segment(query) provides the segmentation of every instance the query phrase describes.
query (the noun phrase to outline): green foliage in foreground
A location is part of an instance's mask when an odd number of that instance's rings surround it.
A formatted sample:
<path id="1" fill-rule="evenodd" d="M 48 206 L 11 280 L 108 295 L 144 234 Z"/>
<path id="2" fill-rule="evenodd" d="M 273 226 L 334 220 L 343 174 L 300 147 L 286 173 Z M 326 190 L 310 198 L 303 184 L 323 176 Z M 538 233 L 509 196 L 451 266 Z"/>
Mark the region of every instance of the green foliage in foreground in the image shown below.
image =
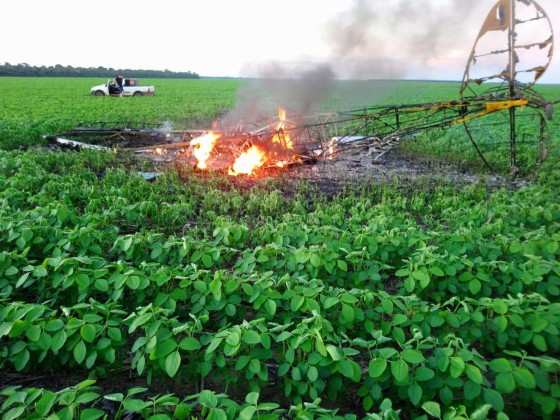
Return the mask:
<path id="1" fill-rule="evenodd" d="M 293 405 L 283 410 L 277 403 L 261 402 L 259 392 L 252 392 L 246 395 L 242 404 L 233 401 L 224 394 L 217 394 L 210 390 L 204 390 L 199 393 L 181 399 L 173 394 L 158 395 L 150 398 L 145 397 L 146 388 L 137 387 L 129 389 L 126 394 L 120 393 L 101 395 L 94 386 L 95 381 L 87 380 L 77 385 L 54 392 L 46 389 L 11 387 L 0 391 L 0 397 L 3 401 L 0 412 L 6 420 L 24 417 L 28 419 L 76 419 L 85 420 L 129 418 L 132 413 L 153 420 L 161 420 L 206 418 L 216 420 L 236 419 L 249 420 L 256 418 L 264 420 L 271 420 L 289 417 L 301 420 L 314 419 L 327 419 L 352 420 L 358 417 L 351 415 L 338 415 L 338 410 L 322 408 L 320 398 L 311 403 Z M 438 403 L 431 401 L 423 404 L 421 409 L 431 418 L 444 418 L 448 420 L 482 420 L 486 419 L 492 407 L 488 404 L 483 405 L 469 416 L 464 406 L 448 408 L 443 414 Z M 391 400 L 385 399 L 381 404 L 378 413 L 369 413 L 363 418 L 371 420 L 400 420 L 400 410 L 394 410 Z"/>
<path id="2" fill-rule="evenodd" d="M 196 415 L 211 418 L 263 418 L 255 393 L 273 396 L 285 415 L 300 406 L 303 418 L 322 418 L 318 406 L 303 403 L 322 399 L 324 409 L 338 408 L 339 413 L 395 418 L 391 406 L 408 418 L 420 415 L 449 418 L 524 417 L 527 412 L 547 419 L 558 415 L 560 396 L 560 259 L 560 227 L 559 178 L 550 171 L 540 183 L 514 192 L 473 186 L 459 191 L 443 186 L 428 191 L 416 186 L 408 193 L 391 186 L 354 189 L 329 200 L 303 185 L 289 198 L 271 183 L 246 191 L 222 179 L 181 182 L 171 173 L 151 184 L 123 169 L 113 155 L 96 153 L 4 152 L 0 153 L 0 368 L 4 371 L 55 374 L 66 369 L 99 380 L 123 370 L 147 383 L 191 384 L 193 399 L 164 396 L 165 404 L 150 412 L 158 397 L 138 400 L 133 410 L 149 415 L 169 415 L 183 400 Z M 35 416 L 37 399 L 47 396 L 54 401 L 53 410 L 80 410 L 76 394 L 60 400 L 45 391 L 4 389 L 4 411 L 13 410 L 10 418 Z M 81 408 L 96 419 L 100 396 L 96 394 Z M 228 411 L 229 399 L 202 393 L 204 389 L 231 395 L 239 403 Z M 334 412 L 324 411 L 324 418 L 332 418 Z"/>

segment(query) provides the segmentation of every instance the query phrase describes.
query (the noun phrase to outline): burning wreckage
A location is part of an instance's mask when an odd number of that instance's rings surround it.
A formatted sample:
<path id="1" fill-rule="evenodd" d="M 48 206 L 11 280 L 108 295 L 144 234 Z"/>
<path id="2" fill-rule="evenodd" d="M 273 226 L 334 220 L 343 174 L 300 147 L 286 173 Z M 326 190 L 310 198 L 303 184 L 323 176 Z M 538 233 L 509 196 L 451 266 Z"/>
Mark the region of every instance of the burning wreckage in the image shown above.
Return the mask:
<path id="1" fill-rule="evenodd" d="M 318 114 L 310 116 L 293 116 L 279 108 L 277 117 L 249 126 L 240 125 L 234 129 L 216 127 L 211 130 L 191 130 L 175 131 L 150 128 L 80 127 L 62 134 L 46 137 L 53 143 L 61 147 L 102 149 L 121 148 L 149 158 L 157 162 L 193 167 L 198 171 L 217 171 L 231 176 L 252 175 L 269 168 L 284 168 L 295 164 L 334 160 L 339 156 L 349 151 L 362 153 L 377 162 L 401 141 L 426 131 L 461 126 L 484 164 L 492 169 L 470 127 L 472 122 L 494 114 L 503 114 L 505 118 L 501 124 L 508 127 L 508 146 L 509 162 L 514 175 L 518 169 L 518 118 L 521 110 L 531 118 L 538 120 L 540 136 L 535 142 L 537 159 L 542 162 L 547 156 L 547 121 L 551 120 L 554 103 L 547 102 L 533 87 L 550 66 L 554 48 L 554 40 L 552 24 L 544 9 L 534 0 L 499 0 L 491 10 L 485 20 L 468 59 L 458 100 L 417 104 L 374 106 L 356 110 Z M 541 52 L 541 65 L 523 68 L 523 52 Z M 541 26 L 548 35 L 542 39 L 534 39 L 536 24 Z M 530 38 L 520 42 L 520 29 L 529 25 Z M 492 64 L 504 69 L 496 74 L 484 74 Z M 496 41 L 504 46 L 498 49 L 488 48 L 488 44 L 495 45 Z"/>

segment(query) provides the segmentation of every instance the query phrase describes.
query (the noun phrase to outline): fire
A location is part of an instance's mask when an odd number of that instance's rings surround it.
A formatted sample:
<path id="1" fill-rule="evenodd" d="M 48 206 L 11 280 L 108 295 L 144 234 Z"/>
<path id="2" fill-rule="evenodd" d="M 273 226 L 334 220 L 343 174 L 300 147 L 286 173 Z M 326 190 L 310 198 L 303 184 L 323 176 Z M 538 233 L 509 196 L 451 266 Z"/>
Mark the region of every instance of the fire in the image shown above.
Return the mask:
<path id="1" fill-rule="evenodd" d="M 203 170 L 207 168 L 207 162 L 216 143 L 216 142 L 221 136 L 211 131 L 206 134 L 191 140 L 190 144 L 194 149 L 193 154 L 197 161 L 197 168 Z"/>
<path id="2" fill-rule="evenodd" d="M 235 176 L 244 175 L 252 175 L 255 170 L 266 165 L 283 168 L 298 160 L 293 150 L 294 146 L 291 134 L 295 124 L 287 120 L 287 113 L 285 109 L 279 108 L 276 120 L 256 133 L 236 132 L 232 131 L 222 132 L 213 129 L 190 141 L 188 153 L 196 159 L 196 167 L 200 170 L 219 170 L 225 167 L 229 167 L 229 175 Z M 244 147 L 249 143 L 250 147 Z"/>
<path id="3" fill-rule="evenodd" d="M 266 161 L 265 153 L 256 146 L 252 146 L 249 150 L 239 156 L 235 161 L 232 167 L 229 171 L 229 175 L 237 176 L 240 175 L 250 175 L 256 169 L 264 165 Z"/>
<path id="4" fill-rule="evenodd" d="M 276 128 L 276 132 L 273 137 L 272 140 L 273 143 L 279 144 L 284 148 L 292 150 L 293 148 L 293 143 L 290 136 L 289 132 L 285 131 L 286 127 L 286 123 L 287 115 L 286 110 L 282 108 L 278 108 L 278 115 L 279 123 Z"/>

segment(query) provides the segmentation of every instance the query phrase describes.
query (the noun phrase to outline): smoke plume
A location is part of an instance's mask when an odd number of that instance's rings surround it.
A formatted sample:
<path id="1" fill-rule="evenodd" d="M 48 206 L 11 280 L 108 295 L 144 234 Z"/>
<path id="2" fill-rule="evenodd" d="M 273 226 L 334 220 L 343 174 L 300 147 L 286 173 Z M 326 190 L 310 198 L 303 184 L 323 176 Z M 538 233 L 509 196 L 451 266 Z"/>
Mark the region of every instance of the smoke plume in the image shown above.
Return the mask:
<path id="1" fill-rule="evenodd" d="M 474 32 L 467 31 L 471 17 L 480 15 L 480 4 L 484 5 L 482 0 L 395 0 L 389 2 L 385 0 L 353 0 L 349 9 L 332 19 L 325 28 L 325 38 L 330 48 L 330 55 L 321 63 L 305 66 L 294 66 L 271 63 L 260 66 L 255 73 L 257 77 L 239 90 L 236 108 L 225 119 L 226 123 L 241 121 L 249 123 L 270 115 L 276 106 L 283 106 L 301 115 L 316 111 L 331 95 L 337 79 L 401 79 L 436 65 L 438 60 L 448 57 L 451 50 L 455 49 L 457 44 L 462 45 L 467 37 L 474 38 Z M 362 84 L 355 82 L 345 87 L 343 104 L 350 106 L 373 102 L 391 88 L 391 82 L 375 83 L 375 91 L 368 90 L 366 100 Z M 468 51 L 462 53 L 466 57 Z"/>

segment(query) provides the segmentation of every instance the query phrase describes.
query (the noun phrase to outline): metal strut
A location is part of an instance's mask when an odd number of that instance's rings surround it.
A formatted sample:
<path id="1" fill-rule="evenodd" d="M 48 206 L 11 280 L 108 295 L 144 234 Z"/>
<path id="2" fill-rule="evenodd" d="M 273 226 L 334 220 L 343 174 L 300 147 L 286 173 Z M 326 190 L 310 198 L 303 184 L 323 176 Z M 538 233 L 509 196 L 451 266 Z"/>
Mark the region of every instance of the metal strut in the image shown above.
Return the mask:
<path id="1" fill-rule="evenodd" d="M 516 87 L 515 83 L 516 77 L 516 55 L 515 50 L 516 34 L 515 32 L 516 20 L 515 16 L 516 12 L 516 0 L 510 0 L 510 25 L 508 38 L 509 40 L 509 87 L 510 99 L 516 97 Z M 510 143 L 511 165 L 512 171 L 515 175 L 517 171 L 517 165 L 516 124 L 516 111 L 515 106 L 509 109 L 510 127 Z"/>
<path id="2" fill-rule="evenodd" d="M 463 125 L 467 135 L 468 136 L 476 151 L 479 156 L 485 165 L 489 170 L 490 172 L 494 172 L 492 167 L 486 159 L 482 152 L 480 148 L 474 139 L 470 130 L 466 122 L 464 122 Z"/>

